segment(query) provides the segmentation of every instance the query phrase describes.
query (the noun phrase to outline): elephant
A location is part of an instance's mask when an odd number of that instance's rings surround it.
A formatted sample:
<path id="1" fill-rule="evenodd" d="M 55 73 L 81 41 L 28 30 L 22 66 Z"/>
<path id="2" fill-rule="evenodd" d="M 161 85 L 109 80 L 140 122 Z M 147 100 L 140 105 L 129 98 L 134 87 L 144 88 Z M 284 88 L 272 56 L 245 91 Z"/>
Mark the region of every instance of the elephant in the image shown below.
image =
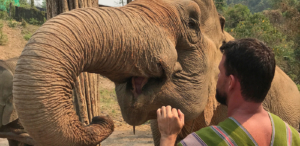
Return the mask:
<path id="1" fill-rule="evenodd" d="M 10 146 L 30 145 L 34 144 L 33 140 L 24 130 L 18 119 L 18 116 L 15 110 L 13 102 L 12 90 L 13 84 L 13 76 L 15 72 L 15 68 L 17 61 L 17 56 L 16 58 L 12 58 L 7 60 L 0 60 L 0 137 L 3 138 L 7 138 Z"/>
<path id="2" fill-rule="evenodd" d="M 212 0 L 136 0 L 125 6 L 116 8 L 109 7 L 76 9 L 57 16 L 49 20 L 34 33 L 26 45 L 18 61 L 13 82 L 13 89 L 14 101 L 20 121 L 26 130 L 38 145 L 95 145 L 103 140 L 111 134 L 113 125 L 109 119 L 97 119 L 88 126 L 84 126 L 79 120 L 73 108 L 71 95 L 77 76 L 82 72 L 87 72 L 100 74 L 108 78 L 115 83 L 117 98 L 124 120 L 132 126 L 139 126 L 148 120 L 156 119 L 156 111 L 160 106 L 170 105 L 181 110 L 185 115 L 185 125 L 178 139 L 182 138 L 198 128 L 213 124 L 226 118 L 226 107 L 220 105 L 214 100 L 218 73 L 218 65 L 222 56 L 219 47 L 233 38 L 228 33 L 224 31 L 225 19 L 219 15 Z M 270 91 L 264 105 L 266 109 L 278 115 L 292 125 L 298 128 L 299 120 L 299 93 L 294 83 L 277 67 L 275 77 Z M 152 128 L 155 145 L 159 144 L 159 133 L 156 127 L 157 123 L 153 120 Z"/>
<path id="3" fill-rule="evenodd" d="M 12 88 L 13 82 L 13 76 L 15 72 L 16 62 L 17 64 L 18 57 L 17 57 L 6 60 L 0 60 L 0 116 L 0 138 L 7 138 L 10 146 L 24 146 L 35 145 L 33 140 L 24 129 L 19 120 L 13 104 Z M 95 80 L 95 79 L 93 74 L 82 73 L 77 79 L 76 83 L 77 85 L 73 90 L 72 98 L 73 96 L 74 109 L 79 117 L 81 122 L 86 125 L 92 122 L 92 119 L 89 119 L 88 115 L 93 115 L 97 114 L 97 110 L 99 110 L 98 106 L 94 104 L 93 105 L 89 105 L 83 102 L 83 100 L 87 102 L 92 102 L 94 101 L 86 96 L 94 95 L 94 100 L 100 100 L 96 96 L 98 94 L 93 94 L 93 90 L 85 86 L 92 86 L 92 83 L 89 83 L 89 80 L 84 80 L 84 76 Z M 95 88 L 98 88 L 96 81 L 94 83 Z M 89 106 L 94 106 L 93 109 L 90 109 Z M 81 91 L 84 90 L 89 90 L 90 92 Z"/>

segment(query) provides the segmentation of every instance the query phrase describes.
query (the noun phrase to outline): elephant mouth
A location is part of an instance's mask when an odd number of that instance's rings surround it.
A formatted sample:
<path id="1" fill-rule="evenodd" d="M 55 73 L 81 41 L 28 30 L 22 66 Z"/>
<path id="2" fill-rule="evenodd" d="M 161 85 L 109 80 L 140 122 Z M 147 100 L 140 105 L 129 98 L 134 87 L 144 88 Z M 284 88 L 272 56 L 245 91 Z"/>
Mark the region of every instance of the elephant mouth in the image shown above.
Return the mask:
<path id="1" fill-rule="evenodd" d="M 154 77 L 137 76 L 133 76 L 128 80 L 127 85 L 129 85 L 131 93 L 133 94 L 133 96 L 135 99 L 145 91 L 149 88 L 151 88 L 153 84 L 154 85 L 158 85 L 162 83 L 166 78 L 165 71 L 162 65 L 160 64 L 158 64 L 158 67 L 161 72 L 162 72 L 162 76 L 160 77 Z"/>
<path id="2" fill-rule="evenodd" d="M 147 82 L 148 82 L 149 78 L 145 77 L 132 77 L 131 80 L 132 87 L 131 92 L 133 93 L 134 97 L 138 97 L 141 93 L 142 95 L 142 89 Z"/>
<path id="3" fill-rule="evenodd" d="M 131 93 L 132 93 L 134 98 L 136 99 L 139 96 L 144 92 L 151 88 L 153 88 L 153 86 L 157 86 L 156 87 L 160 85 L 166 80 L 165 77 L 149 77 L 151 78 L 146 77 L 142 77 L 134 76 L 135 77 L 131 77 L 127 84 L 129 85 Z"/>
<path id="4" fill-rule="evenodd" d="M 137 126 L 142 124 L 148 120 L 146 119 L 152 119 L 156 118 L 156 109 L 153 111 L 149 111 L 148 105 L 149 105 L 153 102 L 154 98 L 167 79 L 168 78 L 162 77 L 153 77 L 131 76 L 127 81 L 125 90 L 126 90 L 125 95 L 124 96 L 124 92 L 120 92 L 120 89 L 125 86 L 119 86 L 120 88 L 116 90 L 118 98 L 122 98 L 119 102 L 124 120 L 129 124 L 133 126 Z M 117 87 L 118 88 L 118 84 Z"/>
<path id="5" fill-rule="evenodd" d="M 116 91 L 119 103 L 121 107 L 122 114 L 124 119 L 128 124 L 137 126 L 142 124 L 147 121 L 147 119 L 156 119 L 156 107 L 153 108 L 151 105 L 154 101 L 156 97 L 160 95 L 162 88 L 171 78 L 168 76 L 170 68 L 169 70 L 165 65 L 158 64 L 156 70 L 152 70 L 152 74 L 150 73 L 144 76 L 143 75 L 139 76 L 132 76 L 126 79 L 125 84 L 116 84 Z M 156 72 L 159 71 L 159 74 Z"/>

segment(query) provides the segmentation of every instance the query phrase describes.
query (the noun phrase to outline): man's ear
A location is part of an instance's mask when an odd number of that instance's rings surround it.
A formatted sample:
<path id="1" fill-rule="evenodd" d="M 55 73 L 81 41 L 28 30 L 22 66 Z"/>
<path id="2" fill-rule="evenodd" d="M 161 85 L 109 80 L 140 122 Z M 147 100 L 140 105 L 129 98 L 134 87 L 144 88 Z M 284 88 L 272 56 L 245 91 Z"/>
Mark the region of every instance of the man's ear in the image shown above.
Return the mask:
<path id="1" fill-rule="evenodd" d="M 224 32 L 225 22 L 225 18 L 220 14 L 218 13 L 221 27 L 223 34 Z"/>
<path id="2" fill-rule="evenodd" d="M 232 90 L 233 89 L 235 85 L 237 80 L 236 79 L 233 75 L 229 75 L 229 83 L 228 90 Z"/>

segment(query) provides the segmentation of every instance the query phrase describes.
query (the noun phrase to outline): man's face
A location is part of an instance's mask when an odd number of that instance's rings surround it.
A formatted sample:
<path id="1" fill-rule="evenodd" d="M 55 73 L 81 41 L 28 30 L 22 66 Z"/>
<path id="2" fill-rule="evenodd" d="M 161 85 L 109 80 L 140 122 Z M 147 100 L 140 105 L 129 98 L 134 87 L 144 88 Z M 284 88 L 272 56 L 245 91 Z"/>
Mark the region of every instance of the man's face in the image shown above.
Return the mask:
<path id="1" fill-rule="evenodd" d="M 218 78 L 216 90 L 216 100 L 220 103 L 224 105 L 227 105 L 227 91 L 226 93 L 227 89 L 228 83 L 227 83 L 229 78 L 230 77 L 226 76 L 226 71 L 224 65 L 224 64 L 226 57 L 223 55 L 222 59 L 219 65 L 219 69 L 220 73 L 219 72 Z"/>

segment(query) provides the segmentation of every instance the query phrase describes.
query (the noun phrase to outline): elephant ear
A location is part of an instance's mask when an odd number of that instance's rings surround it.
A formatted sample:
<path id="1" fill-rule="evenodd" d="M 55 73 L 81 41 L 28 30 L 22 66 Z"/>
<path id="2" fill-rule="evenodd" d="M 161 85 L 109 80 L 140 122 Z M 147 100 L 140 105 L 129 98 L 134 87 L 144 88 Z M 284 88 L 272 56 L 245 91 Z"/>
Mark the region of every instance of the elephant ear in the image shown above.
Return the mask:
<path id="1" fill-rule="evenodd" d="M 222 31 L 223 32 L 224 32 L 225 24 L 225 19 L 222 15 L 218 13 L 219 18 Z"/>
<path id="2" fill-rule="evenodd" d="M 17 113 L 15 109 L 15 107 L 13 103 L 13 98 L 12 96 L 8 98 L 5 104 L 5 106 L 3 110 L 2 117 L 2 124 L 5 125 L 6 125 L 16 120 L 17 118 L 18 120 L 18 116 Z"/>
<path id="3" fill-rule="evenodd" d="M 0 126 L 5 125 L 17 119 L 18 117 L 15 110 L 14 110 L 12 93 L 13 79 L 13 73 L 6 69 L 7 68 L 0 67 L 0 76 L 1 80 L 0 83 L 1 89 L 0 94 L 0 117 L 1 119 L 0 124 L 1 124 Z"/>

